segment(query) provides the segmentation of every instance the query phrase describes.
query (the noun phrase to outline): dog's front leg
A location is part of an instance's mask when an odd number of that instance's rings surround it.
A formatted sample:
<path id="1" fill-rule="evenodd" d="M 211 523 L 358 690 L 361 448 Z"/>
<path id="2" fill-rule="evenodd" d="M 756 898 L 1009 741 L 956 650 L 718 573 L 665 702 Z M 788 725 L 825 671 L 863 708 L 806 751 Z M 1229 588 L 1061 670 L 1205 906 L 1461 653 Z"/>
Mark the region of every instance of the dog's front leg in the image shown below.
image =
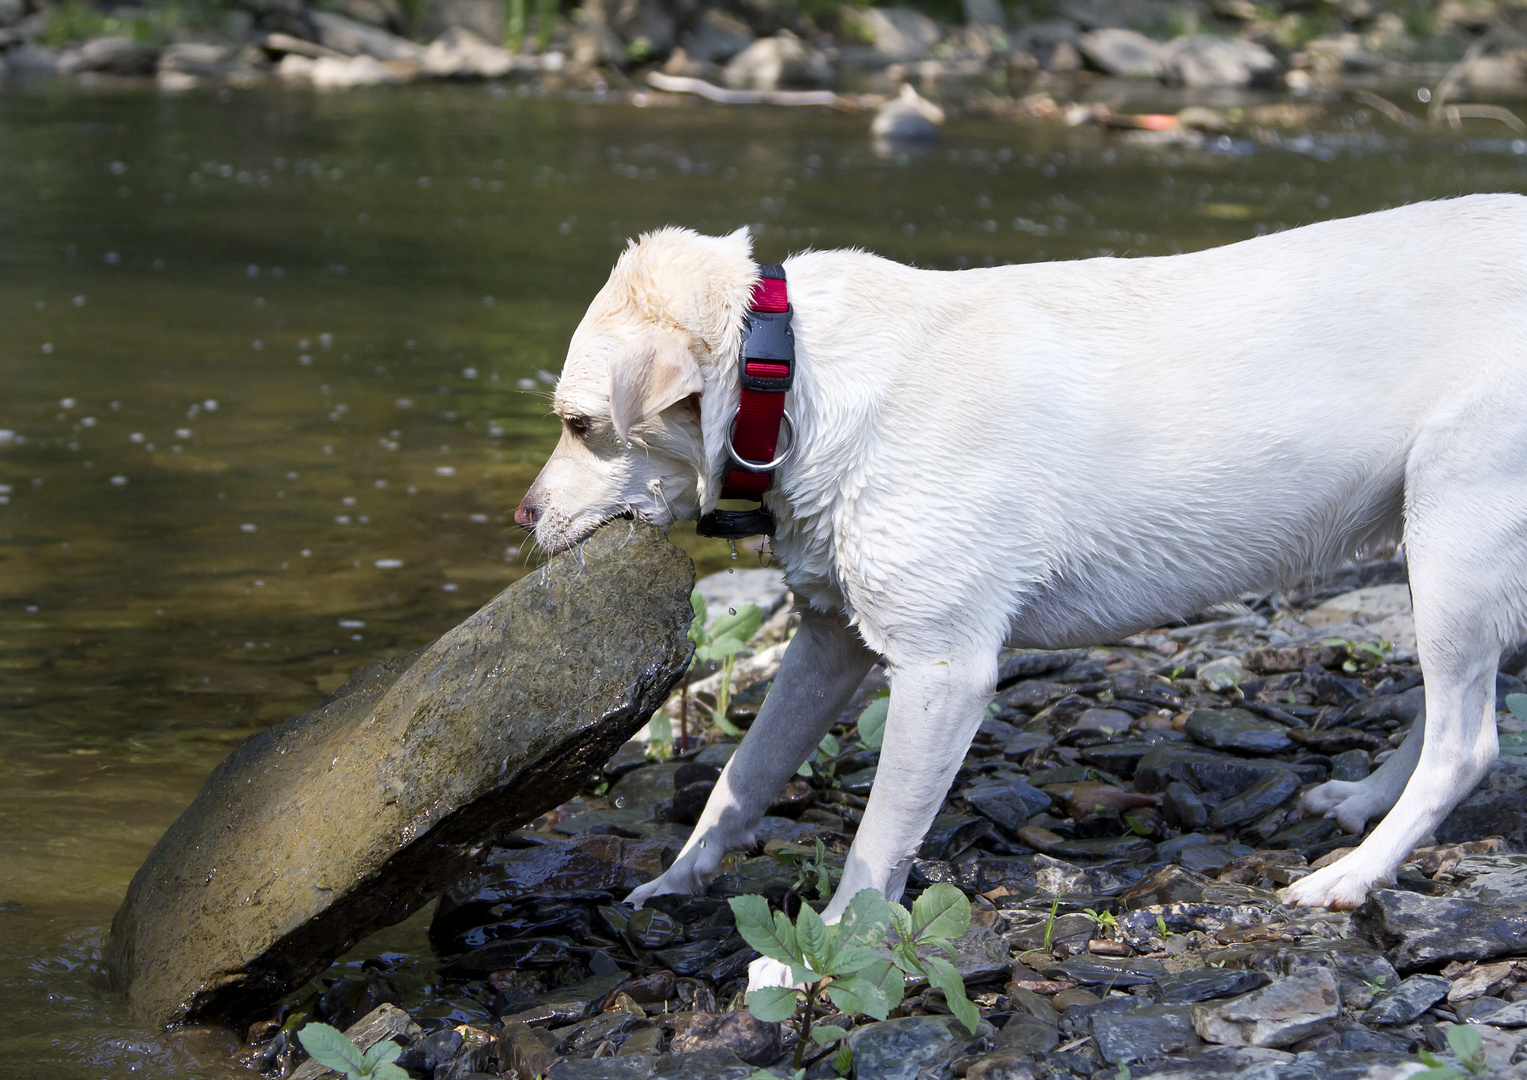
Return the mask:
<path id="1" fill-rule="evenodd" d="M 967 654 L 940 661 L 894 664 L 891 673 L 891 700 L 875 782 L 837 890 L 823 917 L 835 922 L 858 891 L 876 889 L 892 900 L 899 900 L 912 862 L 932 821 L 939 810 L 984 715 L 996 678 L 996 647 L 987 652 Z"/>
<path id="2" fill-rule="evenodd" d="M 728 853 L 752 847 L 755 826 L 783 787 L 816 748 L 826 731 L 841 714 L 876 658 L 842 616 L 803 611 L 800 626 L 787 649 L 779 671 L 758 716 L 721 775 L 694 830 L 675 862 L 663 875 L 633 891 L 626 902 L 639 906 L 655 894 L 702 892 Z"/>

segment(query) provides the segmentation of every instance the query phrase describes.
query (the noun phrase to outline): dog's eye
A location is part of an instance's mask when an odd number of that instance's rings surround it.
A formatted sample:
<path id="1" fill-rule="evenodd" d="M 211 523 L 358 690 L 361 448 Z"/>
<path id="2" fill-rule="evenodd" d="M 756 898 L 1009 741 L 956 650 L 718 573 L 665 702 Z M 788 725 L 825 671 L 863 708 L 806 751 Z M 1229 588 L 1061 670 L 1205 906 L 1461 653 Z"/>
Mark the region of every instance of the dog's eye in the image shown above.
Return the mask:
<path id="1" fill-rule="evenodd" d="M 583 438 L 589 433 L 590 427 L 589 419 L 582 416 L 564 417 L 564 423 L 570 434 L 577 438 Z"/>

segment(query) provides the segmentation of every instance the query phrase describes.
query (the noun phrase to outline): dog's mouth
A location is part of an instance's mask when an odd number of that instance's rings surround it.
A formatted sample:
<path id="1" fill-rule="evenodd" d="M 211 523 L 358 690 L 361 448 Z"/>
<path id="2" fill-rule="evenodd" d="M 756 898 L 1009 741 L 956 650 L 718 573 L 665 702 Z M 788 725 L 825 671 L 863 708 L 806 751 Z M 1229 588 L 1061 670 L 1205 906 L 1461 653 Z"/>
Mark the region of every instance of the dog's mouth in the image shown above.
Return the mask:
<path id="1" fill-rule="evenodd" d="M 537 543 L 551 556 L 572 548 L 582 543 L 602 527 L 610 522 L 622 519 L 656 525 L 641 511 L 631 508 L 627 509 L 604 516 L 590 517 L 583 521 L 572 521 L 554 537 L 543 537 L 539 528 L 536 532 Z"/>

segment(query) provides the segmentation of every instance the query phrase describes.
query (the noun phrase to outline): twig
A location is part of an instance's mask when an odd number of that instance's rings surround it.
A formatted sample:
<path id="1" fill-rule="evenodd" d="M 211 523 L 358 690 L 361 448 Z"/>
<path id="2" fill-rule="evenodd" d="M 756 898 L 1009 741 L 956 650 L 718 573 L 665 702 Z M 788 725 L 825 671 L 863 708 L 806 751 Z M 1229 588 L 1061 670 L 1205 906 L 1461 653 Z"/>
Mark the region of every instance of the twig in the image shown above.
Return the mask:
<path id="1" fill-rule="evenodd" d="M 1445 111 L 1446 117 L 1453 130 L 1458 131 L 1462 129 L 1461 120 L 1465 118 L 1494 119 L 1508 126 L 1518 135 L 1527 134 L 1527 124 L 1509 110 L 1502 107 L 1489 105 L 1449 105 Z"/>
<path id="2" fill-rule="evenodd" d="M 1492 36 L 1488 34 L 1477 39 L 1469 45 L 1462 58 L 1449 69 L 1434 91 L 1428 113 L 1428 122 L 1434 125 L 1442 122 L 1447 99 L 1457 90 L 1469 66 L 1481 56 L 1492 40 Z"/>
<path id="3" fill-rule="evenodd" d="M 1370 91 L 1358 89 L 1352 93 L 1355 99 L 1376 109 L 1397 125 L 1409 129 L 1421 127 L 1421 120 L 1386 99 Z"/>
<path id="4" fill-rule="evenodd" d="M 711 101 L 727 104 L 769 104 L 773 105 L 847 107 L 853 104 L 832 91 L 738 90 L 720 87 L 698 78 L 674 76 L 654 71 L 647 74 L 647 82 L 656 89 L 676 93 L 692 93 Z"/>

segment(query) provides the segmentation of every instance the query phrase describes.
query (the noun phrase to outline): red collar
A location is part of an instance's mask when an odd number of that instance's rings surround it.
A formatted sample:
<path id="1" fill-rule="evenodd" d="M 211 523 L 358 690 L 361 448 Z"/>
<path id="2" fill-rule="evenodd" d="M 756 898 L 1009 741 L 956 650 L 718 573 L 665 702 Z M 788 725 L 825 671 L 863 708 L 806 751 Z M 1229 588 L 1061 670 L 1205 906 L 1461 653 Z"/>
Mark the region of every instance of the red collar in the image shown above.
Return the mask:
<path id="1" fill-rule="evenodd" d="M 793 420 L 785 410 L 785 396 L 793 384 L 795 358 L 791 308 L 783 265 L 762 263 L 743 324 L 739 406 L 729 431 L 728 449 L 730 461 L 720 498 L 759 501 L 773 483 L 774 471 L 789 457 L 794 447 Z M 701 518 L 697 530 L 701 535 L 731 539 L 760 534 L 773 535 L 774 519 L 761 505 L 757 510 L 735 511 L 715 510 Z M 788 443 L 782 452 L 777 451 L 783 419 Z"/>

